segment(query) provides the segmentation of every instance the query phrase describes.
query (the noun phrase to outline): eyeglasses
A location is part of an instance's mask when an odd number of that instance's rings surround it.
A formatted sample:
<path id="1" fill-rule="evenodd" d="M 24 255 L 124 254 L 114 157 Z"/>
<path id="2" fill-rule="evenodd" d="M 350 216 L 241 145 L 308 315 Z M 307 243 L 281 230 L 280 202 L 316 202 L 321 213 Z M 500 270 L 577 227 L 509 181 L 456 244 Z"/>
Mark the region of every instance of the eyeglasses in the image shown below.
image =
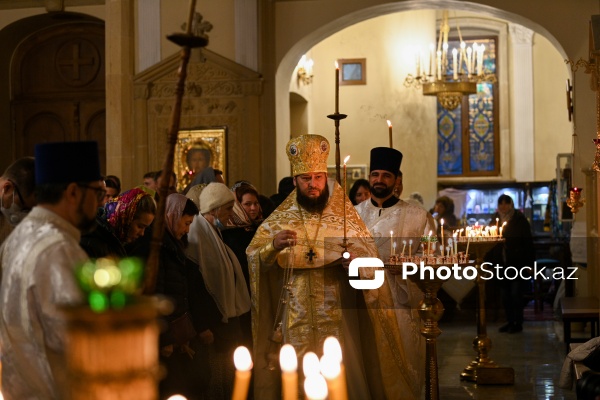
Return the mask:
<path id="1" fill-rule="evenodd" d="M 103 201 L 105 196 L 107 192 L 106 190 L 100 187 L 96 187 L 85 184 L 78 183 L 77 186 L 96 191 L 96 192 L 97 201 L 99 202 Z"/>
<path id="2" fill-rule="evenodd" d="M 29 210 L 28 209 L 24 200 L 16 183 L 13 181 L 9 179 L 7 180 L 13 185 L 14 189 L 16 192 L 21 204 L 21 208 L 25 211 Z"/>

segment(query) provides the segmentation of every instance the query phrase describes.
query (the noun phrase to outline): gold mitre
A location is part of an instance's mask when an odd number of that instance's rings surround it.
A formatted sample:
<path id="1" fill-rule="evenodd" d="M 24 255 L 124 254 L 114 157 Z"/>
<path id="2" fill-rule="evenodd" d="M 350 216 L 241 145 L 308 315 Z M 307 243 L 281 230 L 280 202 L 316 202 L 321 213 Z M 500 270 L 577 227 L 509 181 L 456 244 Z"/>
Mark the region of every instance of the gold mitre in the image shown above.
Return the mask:
<path id="1" fill-rule="evenodd" d="M 320 135 L 307 134 L 291 139 L 286 146 L 286 151 L 292 167 L 292 176 L 313 172 L 327 172 L 327 159 L 329 154 L 330 148 L 328 140 L 324 137 Z"/>

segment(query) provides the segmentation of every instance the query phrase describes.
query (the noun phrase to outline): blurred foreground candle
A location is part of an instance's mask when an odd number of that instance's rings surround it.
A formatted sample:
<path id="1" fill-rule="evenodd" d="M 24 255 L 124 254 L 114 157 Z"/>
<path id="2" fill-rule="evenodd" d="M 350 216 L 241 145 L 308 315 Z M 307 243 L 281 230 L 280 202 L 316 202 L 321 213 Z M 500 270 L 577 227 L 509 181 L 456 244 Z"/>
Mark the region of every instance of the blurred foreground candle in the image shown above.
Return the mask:
<path id="1" fill-rule="evenodd" d="M 236 370 L 235 379 L 232 397 L 232 400 L 246 400 L 251 376 L 251 370 L 253 366 L 252 360 L 249 352 L 247 348 L 243 346 L 239 346 L 234 353 L 234 362 Z"/>
<path id="2" fill-rule="evenodd" d="M 297 369 L 298 363 L 296 353 L 294 347 L 288 343 L 282 346 L 280 353 L 280 365 L 282 372 L 282 378 L 283 400 L 297 400 L 298 396 L 298 382 Z"/>
<path id="3" fill-rule="evenodd" d="M 322 375 L 318 374 L 313 374 L 306 377 L 304 387 L 307 400 L 326 400 L 328 393 L 328 388 L 325 379 Z"/>
<path id="4" fill-rule="evenodd" d="M 329 394 L 329 400 L 346 400 L 348 397 L 341 378 L 341 366 L 339 361 L 333 354 L 324 354 L 321 358 L 320 363 L 322 375 L 325 377 Z"/>
<path id="5" fill-rule="evenodd" d="M 339 363 L 340 367 L 340 381 L 342 396 L 345 400 L 348 397 L 347 392 L 347 387 L 345 367 L 343 361 L 342 351 L 341 346 L 337 338 L 331 336 L 326 338 L 323 346 L 324 354 L 334 357 Z"/>
<path id="6" fill-rule="evenodd" d="M 170 396 L 167 400 L 186 400 L 188 399 L 184 396 L 178 394 Z"/>

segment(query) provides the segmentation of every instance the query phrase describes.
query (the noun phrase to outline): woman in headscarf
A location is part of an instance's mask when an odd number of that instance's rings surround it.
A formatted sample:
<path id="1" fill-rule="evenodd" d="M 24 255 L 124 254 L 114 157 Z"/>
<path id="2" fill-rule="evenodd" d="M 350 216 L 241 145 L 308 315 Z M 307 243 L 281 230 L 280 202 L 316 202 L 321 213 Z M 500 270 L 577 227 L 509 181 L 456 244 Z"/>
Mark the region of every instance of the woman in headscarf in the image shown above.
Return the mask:
<path id="1" fill-rule="evenodd" d="M 144 235 L 146 228 L 153 222 L 156 211 L 156 205 L 151 195 L 140 189 L 136 188 L 125 192 L 110 200 L 99 210 L 96 218 L 97 226 L 94 231 L 82 235 L 80 243 L 82 247 L 91 258 L 97 258 L 111 256 L 120 258 L 126 257 L 127 253 L 124 246 L 132 243 Z"/>
<path id="2" fill-rule="evenodd" d="M 183 395 L 189 399 L 203 399 L 210 377 L 206 353 L 198 333 L 206 332 L 207 328 L 202 319 L 198 317 L 203 306 L 194 295 L 195 289 L 190 281 L 190 268 L 198 269 L 186 258 L 187 235 L 194 218 L 198 213 L 198 208 L 192 201 L 180 194 L 171 194 L 166 198 L 165 221 L 165 230 L 160 255 L 156 289 L 156 293 L 166 295 L 173 303 L 174 311 L 165 318 L 168 325 L 167 330 L 160 335 L 161 361 L 167 368 L 167 375 L 160 383 L 160 397 L 166 398 L 174 394 Z"/>
<path id="3" fill-rule="evenodd" d="M 235 198 L 227 186 L 221 183 L 214 182 L 208 184 L 200 193 L 199 200 L 201 215 L 195 218 L 190 229 L 189 244 L 186 252 L 189 258 L 196 263 L 196 268 L 200 273 L 194 287 L 203 286 L 210 295 L 208 300 L 204 302 L 209 319 L 208 323 L 214 338 L 214 353 L 211 353 L 210 362 L 212 376 L 209 397 L 213 399 L 231 399 L 234 375 L 233 354 L 236 347 L 242 343 L 243 337 L 239 318 L 250 311 L 250 298 L 242 269 L 234 252 L 223 242 L 220 229 L 232 216 Z"/>

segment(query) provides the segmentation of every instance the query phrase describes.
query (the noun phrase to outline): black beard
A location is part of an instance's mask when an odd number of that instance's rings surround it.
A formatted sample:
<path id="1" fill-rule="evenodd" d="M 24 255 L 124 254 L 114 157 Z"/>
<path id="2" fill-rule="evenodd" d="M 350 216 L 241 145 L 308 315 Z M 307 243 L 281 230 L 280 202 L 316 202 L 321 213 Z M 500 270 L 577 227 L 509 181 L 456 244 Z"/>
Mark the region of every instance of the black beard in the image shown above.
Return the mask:
<path id="1" fill-rule="evenodd" d="M 326 206 L 329 198 L 329 191 L 327 183 L 324 189 L 321 193 L 317 198 L 311 198 L 305 195 L 299 190 L 297 190 L 297 201 L 300 206 L 309 212 L 314 213 L 321 213 Z"/>
<path id="2" fill-rule="evenodd" d="M 388 197 L 392 193 L 394 188 L 392 187 L 388 187 L 386 186 L 385 188 L 381 187 L 380 186 L 376 187 L 371 186 L 370 188 L 371 194 L 375 197 L 380 199 Z"/>

